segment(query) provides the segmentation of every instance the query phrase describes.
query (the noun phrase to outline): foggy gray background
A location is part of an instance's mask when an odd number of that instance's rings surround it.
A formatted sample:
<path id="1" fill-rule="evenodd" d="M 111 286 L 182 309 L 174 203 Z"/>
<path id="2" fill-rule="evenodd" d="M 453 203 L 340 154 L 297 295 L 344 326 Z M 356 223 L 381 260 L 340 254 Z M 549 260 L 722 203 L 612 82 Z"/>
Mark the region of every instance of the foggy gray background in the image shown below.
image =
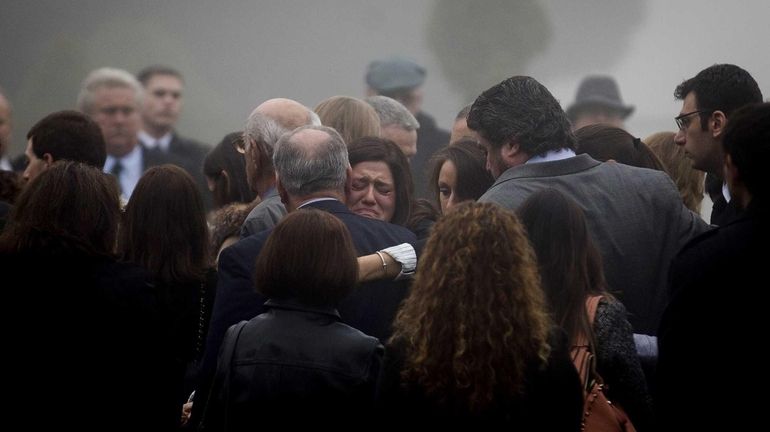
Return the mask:
<path id="1" fill-rule="evenodd" d="M 661 130 L 672 130 L 681 105 L 672 96 L 675 85 L 711 64 L 729 62 L 745 67 L 758 81 L 765 97 L 770 97 L 770 58 L 768 52 L 770 1 L 671 0 L 624 1 L 598 0 L 583 1 L 348 0 L 221 1 L 3 0 L 0 6 L 0 83 L 14 106 L 14 136 L 10 155 L 22 153 L 25 135 L 33 123 L 50 112 L 73 107 L 81 81 L 91 69 L 109 65 L 135 72 L 148 65 L 162 62 L 180 70 L 186 78 L 185 107 L 178 129 L 180 133 L 214 145 L 229 131 L 240 130 L 250 110 L 265 99 L 282 96 L 296 99 L 311 107 L 331 95 L 364 96 L 364 69 L 371 60 L 395 54 L 411 57 L 427 68 L 424 110 L 435 117 L 439 125 L 448 129 L 457 111 L 482 91 L 512 74 L 530 74 L 547 86 L 566 108 L 573 100 L 578 81 L 589 72 L 615 75 L 625 102 L 637 106 L 627 125 L 632 133 L 642 137 Z"/>

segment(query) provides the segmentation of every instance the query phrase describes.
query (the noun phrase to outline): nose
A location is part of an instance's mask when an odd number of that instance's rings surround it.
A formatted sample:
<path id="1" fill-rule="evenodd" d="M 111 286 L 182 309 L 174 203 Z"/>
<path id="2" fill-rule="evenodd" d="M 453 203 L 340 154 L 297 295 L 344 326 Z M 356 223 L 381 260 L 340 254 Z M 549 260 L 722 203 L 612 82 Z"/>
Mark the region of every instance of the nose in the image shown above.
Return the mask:
<path id="1" fill-rule="evenodd" d="M 375 186 L 371 185 L 366 189 L 366 192 L 363 197 L 362 201 L 367 204 L 372 205 L 376 204 L 376 201 L 374 195 L 374 187 Z"/>
<path id="2" fill-rule="evenodd" d="M 678 145 L 681 146 L 685 145 L 686 141 L 686 139 L 684 131 L 680 129 L 676 133 L 674 138 L 674 142 Z"/>

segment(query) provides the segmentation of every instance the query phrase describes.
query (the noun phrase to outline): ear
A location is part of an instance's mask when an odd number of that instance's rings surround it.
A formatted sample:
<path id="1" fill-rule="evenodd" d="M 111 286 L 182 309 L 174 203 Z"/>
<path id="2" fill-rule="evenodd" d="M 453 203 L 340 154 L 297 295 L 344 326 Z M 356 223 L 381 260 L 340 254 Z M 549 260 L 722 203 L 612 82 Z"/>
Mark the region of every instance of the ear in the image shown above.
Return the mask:
<path id="1" fill-rule="evenodd" d="M 46 168 L 50 168 L 51 165 L 55 162 L 52 155 L 49 153 L 44 153 L 43 158 L 42 158 L 46 165 Z"/>
<path id="2" fill-rule="evenodd" d="M 288 210 L 289 207 L 289 197 L 287 192 L 280 179 L 280 178 L 276 172 L 276 184 L 275 186 L 278 193 L 281 199 L 281 201 Z"/>
<path id="3" fill-rule="evenodd" d="M 346 177 L 347 179 L 345 183 L 345 198 L 348 196 L 351 190 L 352 184 L 352 167 L 348 166 L 346 170 Z"/>
<path id="4" fill-rule="evenodd" d="M 524 163 L 529 157 L 521 148 L 519 144 L 515 140 L 511 140 L 503 145 L 500 150 L 500 155 L 507 167 L 512 167 L 520 165 Z"/>
<path id="5" fill-rule="evenodd" d="M 718 111 L 714 111 L 709 119 L 709 125 L 712 132 L 712 136 L 715 138 L 721 137 L 725 130 L 727 123 L 727 118 L 722 111 L 716 110 Z"/>

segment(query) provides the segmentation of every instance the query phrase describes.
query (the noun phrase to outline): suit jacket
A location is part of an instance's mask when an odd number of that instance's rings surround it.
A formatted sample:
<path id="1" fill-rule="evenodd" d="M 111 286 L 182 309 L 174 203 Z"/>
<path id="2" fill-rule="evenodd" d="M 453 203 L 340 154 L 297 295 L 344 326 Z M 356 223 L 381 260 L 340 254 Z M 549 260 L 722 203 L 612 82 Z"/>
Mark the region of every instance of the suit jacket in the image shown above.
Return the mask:
<path id="1" fill-rule="evenodd" d="M 430 189 L 428 184 L 430 172 L 430 159 L 436 151 L 449 144 L 450 134 L 446 131 L 437 127 L 435 120 L 424 112 L 420 112 L 415 116 L 421 126 L 417 131 L 417 152 L 410 162 L 412 171 L 415 189 L 415 196 L 421 198 L 434 199 L 430 195 Z"/>
<path id="2" fill-rule="evenodd" d="M 767 246 L 770 242 L 770 210 L 757 208 L 756 204 L 749 207 L 744 214 L 726 225 L 701 235 L 685 247 L 672 263 L 670 278 L 671 300 L 662 319 L 659 334 L 659 358 L 654 382 L 656 407 L 661 430 L 751 430 L 763 422 L 767 397 L 748 397 L 768 381 L 768 370 L 764 353 L 767 325 L 763 318 L 767 312 L 766 292 L 768 287 L 767 260 Z"/>
<path id="3" fill-rule="evenodd" d="M 546 188 L 554 188 L 575 200 L 585 212 L 589 230 L 603 257 L 605 274 L 610 290 L 617 294 L 630 313 L 629 319 L 636 333 L 656 334 L 660 318 L 668 300 L 666 292 L 667 275 L 670 261 L 684 244 L 696 235 L 709 229 L 706 223 L 683 205 L 677 189 L 666 173 L 614 163 L 601 163 L 584 154 L 564 160 L 522 165 L 508 169 L 478 201 L 493 202 L 510 209 L 515 209 L 533 192 Z"/>
<path id="4" fill-rule="evenodd" d="M 219 260 L 218 287 L 208 333 L 202 368 L 201 382 L 207 382 L 214 372 L 216 365 L 216 357 L 227 330 L 230 326 L 244 320 L 248 320 L 267 311 L 263 303 L 267 300 L 255 291 L 253 277 L 256 259 L 270 234 L 270 230 L 243 239 L 222 251 Z M 390 336 L 391 324 L 397 310 L 407 291 L 406 282 L 379 281 L 358 286 L 338 307 L 343 322 L 369 335 L 385 340 Z M 342 203 L 336 200 L 313 202 L 307 206 L 330 212 L 347 226 L 359 255 L 367 255 L 384 248 L 406 242 L 413 243 L 417 240 L 412 232 L 402 227 L 377 220 L 362 217 L 353 213 Z M 203 406 L 196 406 L 197 413 L 193 421 L 197 419 Z"/>
<path id="5" fill-rule="evenodd" d="M 203 164 L 205 157 L 210 149 L 210 147 L 197 141 L 183 137 L 174 132 L 169 147 L 168 153 L 174 156 L 180 160 L 182 164 L 181 166 L 187 170 L 196 182 L 204 202 L 204 205 L 207 211 L 213 209 L 213 199 L 212 195 L 209 191 L 205 176 L 203 173 Z"/>

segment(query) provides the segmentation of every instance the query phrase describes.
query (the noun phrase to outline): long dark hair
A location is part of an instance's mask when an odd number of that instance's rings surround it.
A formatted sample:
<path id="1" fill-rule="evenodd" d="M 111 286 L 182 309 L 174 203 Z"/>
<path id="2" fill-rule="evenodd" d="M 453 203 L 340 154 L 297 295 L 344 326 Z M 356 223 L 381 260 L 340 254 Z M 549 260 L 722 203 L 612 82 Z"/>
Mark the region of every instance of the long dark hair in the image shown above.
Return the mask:
<path id="1" fill-rule="evenodd" d="M 119 193 L 116 182 L 96 168 L 79 162 L 59 161 L 31 181 L 18 197 L 0 241 L 0 250 L 11 252 L 38 251 L 53 253 L 57 251 L 76 250 L 90 254 L 109 256 L 113 253 L 120 211 Z"/>
<path id="2" fill-rule="evenodd" d="M 484 194 L 494 182 L 494 178 L 486 169 L 486 152 L 475 140 L 464 138 L 452 144 L 439 150 L 430 158 L 430 182 L 429 186 L 436 203 L 440 203 L 438 180 L 442 166 L 447 161 L 452 161 L 456 170 L 457 183 L 455 192 L 461 201 L 470 200 L 474 201 Z"/>
<path id="3" fill-rule="evenodd" d="M 138 183 L 125 210 L 119 237 L 119 250 L 123 259 L 143 266 L 158 280 L 168 284 L 186 283 L 202 280 L 210 264 L 208 231 L 203 203 L 195 183 L 191 176 L 184 170 L 174 165 L 163 165 L 148 169 Z"/>
<path id="4" fill-rule="evenodd" d="M 588 322 L 585 303 L 588 296 L 601 294 L 608 297 L 603 271 L 601 257 L 590 236 L 583 211 L 574 201 L 555 189 L 545 189 L 532 194 L 518 209 L 518 214 L 527 231 L 529 239 L 537 256 L 542 282 L 554 319 L 566 332 L 572 342 L 578 331 L 582 330 L 593 342 L 593 332 Z"/>
<path id="5" fill-rule="evenodd" d="M 234 132 L 225 136 L 220 143 L 207 154 L 203 163 L 203 171 L 205 176 L 214 181 L 213 199 L 215 208 L 220 208 L 232 202 L 248 203 L 254 200 L 255 194 L 250 188 L 247 181 L 244 156 L 235 149 L 239 141 L 243 140 L 243 132 Z"/>

